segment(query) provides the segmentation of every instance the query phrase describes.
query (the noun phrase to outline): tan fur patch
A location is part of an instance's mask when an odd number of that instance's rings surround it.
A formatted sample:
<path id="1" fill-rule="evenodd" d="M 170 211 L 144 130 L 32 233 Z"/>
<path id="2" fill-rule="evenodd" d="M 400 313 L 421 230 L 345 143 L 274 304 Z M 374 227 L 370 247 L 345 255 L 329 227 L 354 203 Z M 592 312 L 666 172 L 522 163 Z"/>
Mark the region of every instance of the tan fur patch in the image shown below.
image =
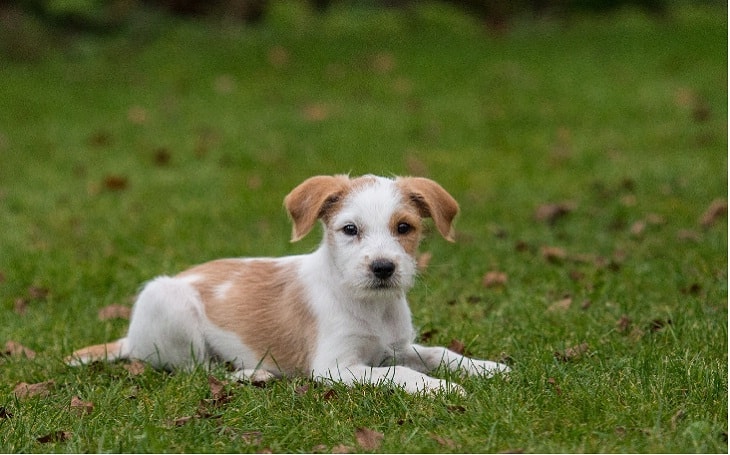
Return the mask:
<path id="1" fill-rule="evenodd" d="M 390 221 L 390 230 L 393 235 L 403 247 L 408 254 L 414 257 L 419 243 L 421 239 L 422 223 L 421 218 L 416 210 L 412 207 L 408 207 L 393 214 Z M 403 223 L 407 224 L 412 227 L 408 232 L 403 234 L 398 232 L 399 225 Z"/>
<path id="2" fill-rule="evenodd" d="M 252 260 L 234 260 L 228 259 L 206 263 L 183 272 L 177 277 L 198 276 L 202 278 L 191 283 L 198 291 L 204 303 L 207 317 L 220 328 L 237 334 L 245 345 L 254 351 L 267 369 L 279 370 L 287 374 L 308 372 L 316 341 L 316 322 L 314 316 L 306 306 L 303 286 L 298 282 L 293 265 L 279 264 L 273 260 L 262 259 Z"/>
<path id="3" fill-rule="evenodd" d="M 112 361 L 118 358 L 121 352 L 121 344 L 117 341 L 108 343 L 90 346 L 78 350 L 66 359 L 68 361 L 79 360 L 85 363 L 97 361 Z"/>
<path id="4" fill-rule="evenodd" d="M 397 177 L 396 183 L 403 195 L 405 200 L 416 208 L 422 217 L 431 217 L 440 234 L 446 239 L 453 242 L 455 238 L 453 226 L 453 221 L 459 211 L 459 206 L 455 199 L 437 183 L 429 179 L 417 177 Z"/>

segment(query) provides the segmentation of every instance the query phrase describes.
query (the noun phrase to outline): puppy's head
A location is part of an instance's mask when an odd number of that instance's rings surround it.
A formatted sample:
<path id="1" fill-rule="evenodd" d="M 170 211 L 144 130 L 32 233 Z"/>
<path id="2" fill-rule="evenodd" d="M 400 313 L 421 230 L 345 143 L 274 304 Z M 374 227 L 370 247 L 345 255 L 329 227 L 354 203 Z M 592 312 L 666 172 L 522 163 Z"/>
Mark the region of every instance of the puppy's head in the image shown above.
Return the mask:
<path id="1" fill-rule="evenodd" d="M 432 218 L 437 229 L 443 237 L 450 241 L 454 240 L 453 221 L 459 210 L 457 202 L 437 183 L 426 178 L 400 177 L 394 179 L 372 176 L 352 178 L 340 175 L 312 177 L 295 188 L 285 199 L 284 203 L 293 222 L 292 241 L 297 241 L 306 235 L 320 219 L 325 227 L 325 237 L 322 247 L 327 249 L 332 268 L 354 292 L 403 292 L 412 286 L 415 273 L 415 253 L 423 231 L 422 218 Z"/>

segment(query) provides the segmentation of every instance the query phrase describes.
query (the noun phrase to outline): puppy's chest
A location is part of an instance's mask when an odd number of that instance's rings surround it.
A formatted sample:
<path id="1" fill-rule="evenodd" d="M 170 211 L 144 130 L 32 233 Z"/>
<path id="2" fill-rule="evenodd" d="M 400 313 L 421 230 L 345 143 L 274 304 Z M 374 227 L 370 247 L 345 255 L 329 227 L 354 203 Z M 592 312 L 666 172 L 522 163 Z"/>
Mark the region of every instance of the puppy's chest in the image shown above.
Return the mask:
<path id="1" fill-rule="evenodd" d="M 398 355 L 410 346 L 413 336 L 413 331 L 410 318 L 404 315 L 383 314 L 380 318 L 373 320 L 360 320 L 355 330 L 356 335 L 350 338 L 356 344 L 356 348 L 362 359 L 372 366 L 378 366 L 388 362 L 392 358 Z"/>

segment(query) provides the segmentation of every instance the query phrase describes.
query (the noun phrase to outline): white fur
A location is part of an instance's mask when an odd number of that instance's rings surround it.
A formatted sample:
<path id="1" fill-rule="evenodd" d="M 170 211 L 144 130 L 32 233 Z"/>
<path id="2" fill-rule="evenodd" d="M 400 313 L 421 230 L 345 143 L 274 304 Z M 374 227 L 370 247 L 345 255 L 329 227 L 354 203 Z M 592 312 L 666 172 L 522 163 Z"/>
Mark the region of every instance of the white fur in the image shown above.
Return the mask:
<path id="1" fill-rule="evenodd" d="M 260 260 L 291 271 L 291 283 L 304 289 L 301 301 L 290 305 L 304 305 L 316 322 L 312 325 L 314 345 L 303 349 L 311 349 L 308 368 L 295 374 L 307 375 L 321 381 L 338 381 L 346 384 L 367 383 L 386 383 L 401 387 L 409 392 L 453 390 L 463 392 L 460 386 L 424 374 L 441 366 L 467 374 L 488 376 L 510 370 L 507 366 L 493 362 L 468 358 L 441 347 L 426 347 L 413 343 L 415 335 L 405 294 L 413 285 L 416 269 L 415 258 L 407 252 L 391 228 L 392 217 L 408 203 L 393 179 L 370 177 L 372 182 L 351 191 L 325 224 L 325 237 L 318 249 L 311 254 Z M 212 322 L 206 314 L 206 305 L 197 287 L 209 277 L 192 272 L 178 277 L 160 277 L 147 284 L 137 299 L 126 337 L 102 347 L 104 359 L 136 358 L 145 360 L 157 367 L 182 368 L 215 360 L 231 362 L 237 369 L 233 376 L 259 381 L 291 372 L 264 365 L 261 354 L 245 344 L 243 334 L 223 329 Z M 220 305 L 233 305 L 237 280 L 243 280 L 243 290 L 247 276 L 236 273 L 213 286 L 212 297 Z M 390 261 L 395 267 L 393 274 L 376 286 L 372 266 L 375 260 Z M 99 358 L 98 346 L 76 352 L 67 362 L 75 365 Z M 358 230 L 357 237 L 343 233 L 343 226 L 354 224 Z M 287 330 L 301 330 L 286 320 Z M 241 266 L 251 263 L 241 259 Z"/>

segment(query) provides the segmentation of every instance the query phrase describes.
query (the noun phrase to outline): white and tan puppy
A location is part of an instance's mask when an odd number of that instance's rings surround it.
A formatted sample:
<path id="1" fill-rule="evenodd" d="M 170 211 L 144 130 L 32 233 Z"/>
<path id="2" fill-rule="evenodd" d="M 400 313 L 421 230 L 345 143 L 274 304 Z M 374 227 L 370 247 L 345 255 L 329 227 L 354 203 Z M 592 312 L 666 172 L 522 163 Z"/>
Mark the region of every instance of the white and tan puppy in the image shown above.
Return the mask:
<path id="1" fill-rule="evenodd" d="M 454 390 L 463 392 L 460 386 L 424 374 L 441 366 L 464 373 L 487 376 L 510 370 L 504 364 L 468 358 L 441 347 L 426 347 L 413 343 L 415 335 L 405 294 L 412 287 L 416 270 L 415 254 L 422 232 L 422 218 L 429 216 L 442 236 L 453 242 L 453 220 L 459 210 L 457 202 L 436 182 L 423 178 L 350 177 L 341 176 L 314 176 L 296 187 L 283 201 L 293 222 L 293 241 L 303 238 L 320 219 L 324 226 L 324 240 L 312 254 L 275 258 L 225 259 L 201 264 L 173 277 L 159 277 L 146 284 L 135 303 L 127 336 L 114 342 L 82 348 L 66 360 L 72 366 L 96 360 L 140 359 L 160 368 L 185 368 L 214 361 L 228 362 L 235 367 L 235 376 L 259 381 L 282 375 L 300 375 L 322 381 L 338 381 L 346 384 L 383 383 L 402 387 L 409 392 Z"/>

